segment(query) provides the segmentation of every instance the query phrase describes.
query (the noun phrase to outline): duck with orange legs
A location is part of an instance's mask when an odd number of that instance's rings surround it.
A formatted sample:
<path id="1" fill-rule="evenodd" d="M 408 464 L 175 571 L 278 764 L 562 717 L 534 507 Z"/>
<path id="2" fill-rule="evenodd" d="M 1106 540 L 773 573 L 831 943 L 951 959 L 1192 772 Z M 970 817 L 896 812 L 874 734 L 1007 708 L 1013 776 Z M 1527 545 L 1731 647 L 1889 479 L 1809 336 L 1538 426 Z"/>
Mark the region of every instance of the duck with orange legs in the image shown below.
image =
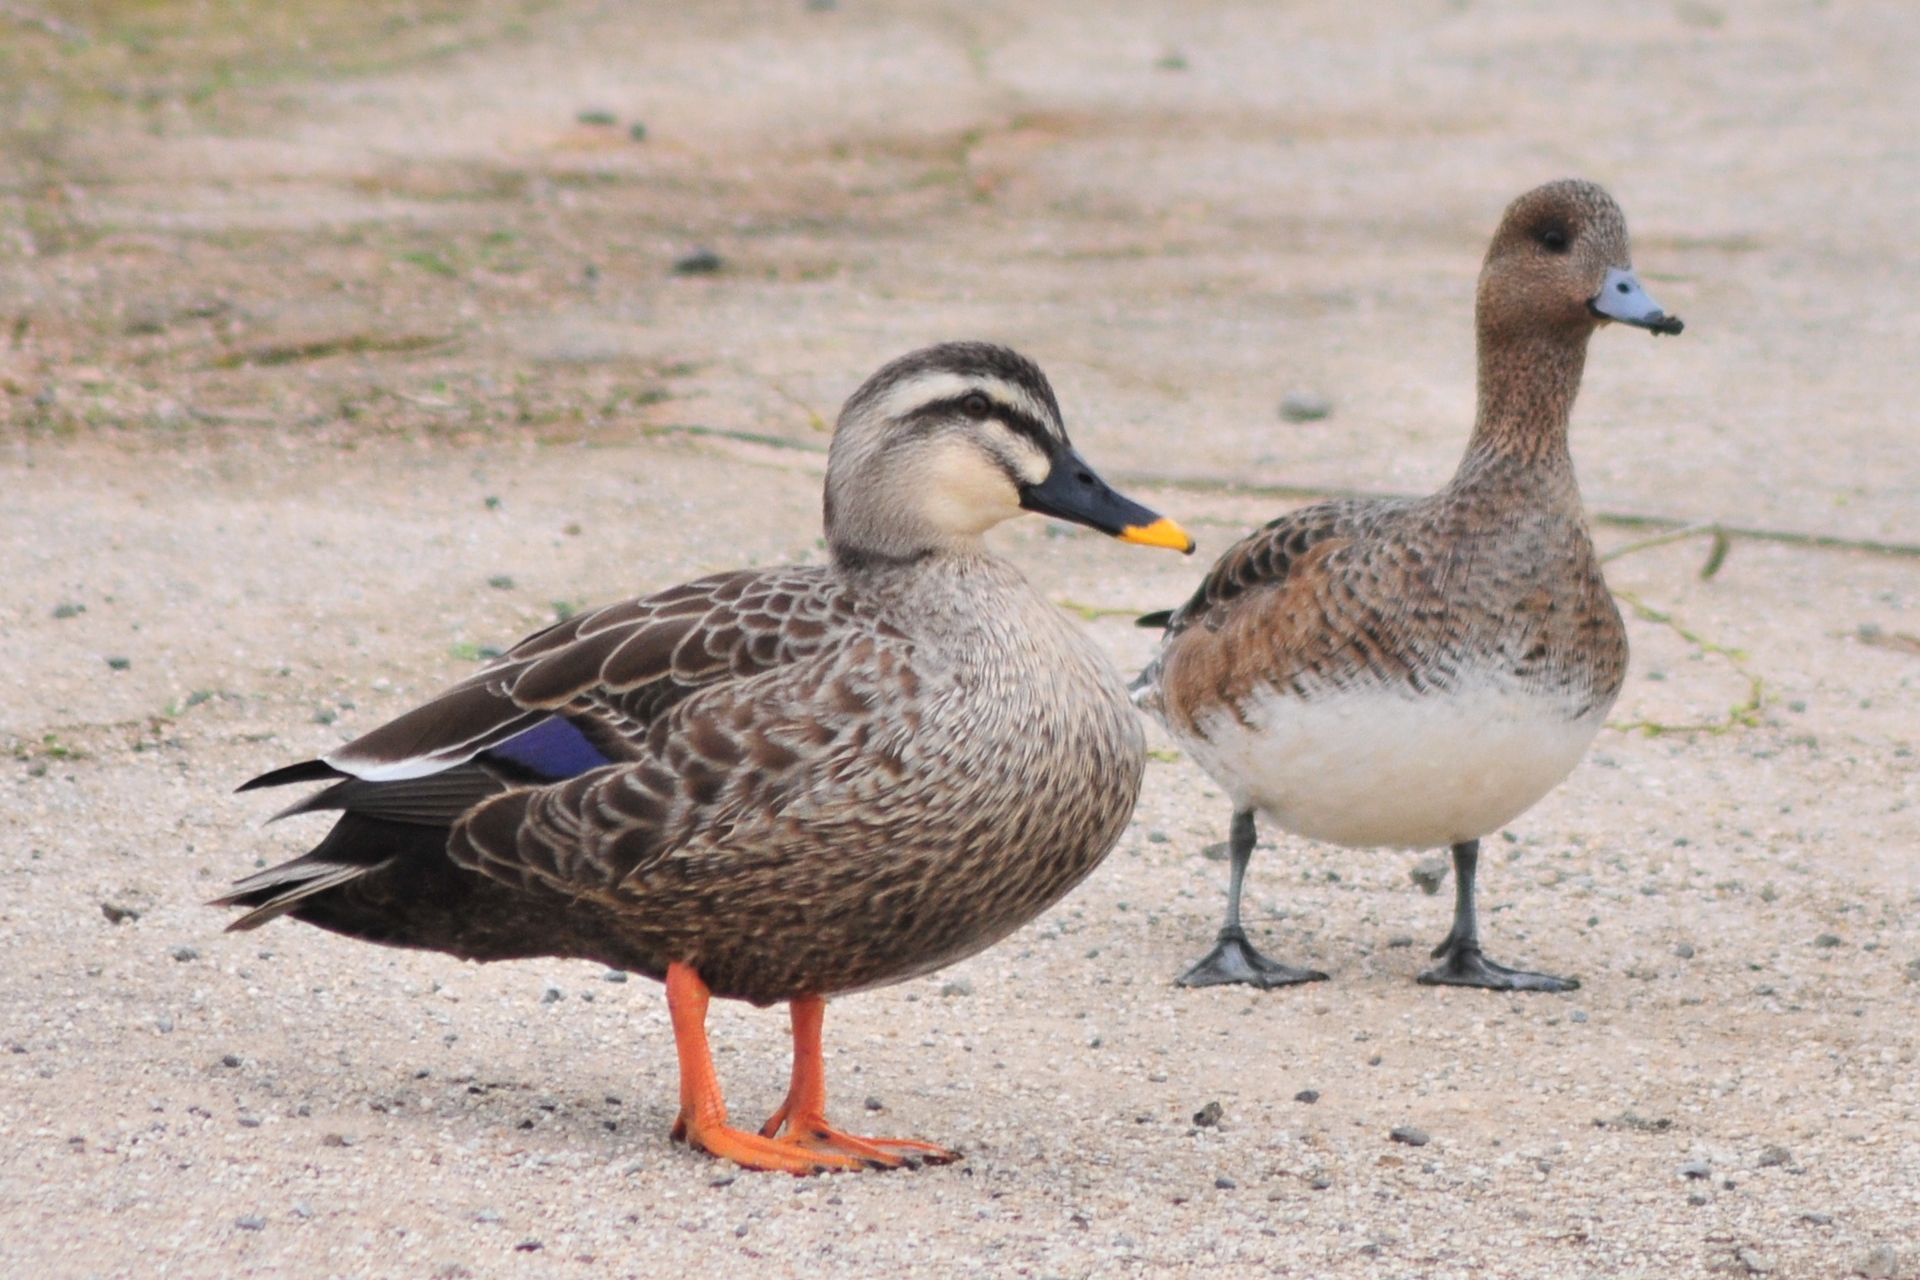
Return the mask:
<path id="1" fill-rule="evenodd" d="M 957 1154 L 920 1140 L 855 1137 L 830 1125 L 821 1038 L 826 998 L 922 975 L 983 949 L 1055 903 L 1104 859 L 1130 817 L 1145 768 L 1145 742 L 1121 676 L 1075 624 L 982 543 L 986 529 L 1028 511 L 1080 523 L 1129 542 L 1192 550 L 1179 527 L 1110 489 L 1070 445 L 1052 389 L 1036 365 L 1004 347 L 960 342 L 914 352 L 882 368 L 846 402 L 831 446 L 824 500 L 830 564 L 728 572 L 583 614 L 527 638 L 472 678 L 323 758 L 264 774 L 241 789 L 327 782 L 280 816 L 338 810 L 333 828 L 311 853 L 243 880 L 218 904 L 248 909 L 230 928 L 251 929 L 283 914 L 350 937 L 481 961 L 540 956 L 583 958 L 664 980 L 678 1053 L 682 1103 L 673 1136 L 745 1167 L 797 1173 L 946 1161 Z M 788 1099 L 758 1133 L 731 1127 L 705 1032 L 712 997 L 791 1005 L 794 1057 Z"/>

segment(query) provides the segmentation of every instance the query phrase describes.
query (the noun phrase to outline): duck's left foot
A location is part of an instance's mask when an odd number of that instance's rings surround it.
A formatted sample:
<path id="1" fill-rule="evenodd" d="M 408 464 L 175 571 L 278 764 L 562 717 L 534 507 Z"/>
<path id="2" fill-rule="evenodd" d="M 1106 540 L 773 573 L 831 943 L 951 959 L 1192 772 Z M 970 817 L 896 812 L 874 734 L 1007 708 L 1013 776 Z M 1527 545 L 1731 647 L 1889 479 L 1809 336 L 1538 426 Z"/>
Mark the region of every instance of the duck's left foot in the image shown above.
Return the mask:
<path id="1" fill-rule="evenodd" d="M 1295 968 L 1269 959 L 1254 948 L 1241 928 L 1230 926 L 1221 930 L 1215 947 L 1175 982 L 1182 987 L 1240 984 L 1270 988 L 1327 980 L 1328 974 L 1315 970 Z"/>
<path id="2" fill-rule="evenodd" d="M 1416 980 L 1423 985 L 1444 985 L 1474 987 L 1493 990 L 1555 992 L 1573 991 L 1581 986 L 1578 979 L 1510 968 L 1485 958 L 1477 945 L 1461 945 L 1450 939 L 1435 950 L 1434 955 L 1441 963 L 1421 973 Z"/>
<path id="3" fill-rule="evenodd" d="M 962 1153 L 917 1140 L 854 1136 L 835 1129 L 821 1116 L 791 1117 L 784 1106 L 761 1127 L 761 1136 L 776 1139 L 780 1145 L 826 1156 L 849 1157 L 879 1169 L 912 1168 L 953 1163 L 962 1159 Z"/>

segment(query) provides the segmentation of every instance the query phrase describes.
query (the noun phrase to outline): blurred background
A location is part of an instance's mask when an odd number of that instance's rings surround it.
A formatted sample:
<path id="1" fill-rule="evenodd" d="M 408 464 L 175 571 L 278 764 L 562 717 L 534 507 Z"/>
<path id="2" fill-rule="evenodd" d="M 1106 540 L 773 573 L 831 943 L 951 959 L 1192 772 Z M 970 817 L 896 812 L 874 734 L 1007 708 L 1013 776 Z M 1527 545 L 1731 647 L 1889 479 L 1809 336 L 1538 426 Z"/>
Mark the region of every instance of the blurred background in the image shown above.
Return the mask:
<path id="1" fill-rule="evenodd" d="M 1471 413 L 1471 287 L 1480 251 L 1506 200 L 1537 182 L 1575 173 L 1607 184 L 1629 213 L 1639 267 L 1657 297 L 1690 322 L 1681 344 L 1604 336 L 1583 401 L 1575 449 L 1594 505 L 1920 539 L 1920 452 L 1911 447 L 1920 270 L 1911 229 L 1920 221 L 1920 14 L 1902 2 L 1655 0 L 1545 6 L 1496 0 L 1245 4 L 812 2 L 269 4 L 224 0 L 59 3 L 0 5 L 0 416 L 13 440 L 104 433 L 629 441 L 652 427 L 701 424 L 811 439 L 865 372 L 908 345 L 982 335 L 1029 348 L 1057 378 L 1082 441 L 1139 469 L 1315 484 L 1420 489 L 1448 474 Z M 1328 403 L 1331 417 L 1289 428 L 1275 413 L 1289 391 Z"/>

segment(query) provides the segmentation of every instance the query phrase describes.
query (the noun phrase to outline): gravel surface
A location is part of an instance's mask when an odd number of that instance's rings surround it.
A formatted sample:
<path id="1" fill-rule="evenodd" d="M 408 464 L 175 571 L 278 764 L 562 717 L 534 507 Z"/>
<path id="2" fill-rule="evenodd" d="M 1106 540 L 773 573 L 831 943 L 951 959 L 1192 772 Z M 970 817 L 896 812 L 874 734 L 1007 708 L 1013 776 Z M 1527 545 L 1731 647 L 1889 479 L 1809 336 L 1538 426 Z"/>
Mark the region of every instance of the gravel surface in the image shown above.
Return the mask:
<path id="1" fill-rule="evenodd" d="M 1740 539 L 1709 580 L 1702 538 L 1624 556 L 1609 580 L 1644 603 L 1617 722 L 1727 726 L 1725 733 L 1608 730 L 1568 783 L 1487 845 L 1480 892 L 1490 953 L 1584 981 L 1572 994 L 1522 997 L 1415 985 L 1451 907 L 1413 853 L 1342 851 L 1265 832 L 1248 885 L 1248 929 L 1271 955 L 1333 976 L 1282 992 L 1172 987 L 1219 925 L 1227 803 L 1162 737 L 1137 817 L 1108 863 L 1051 914 L 962 966 L 834 1005 L 826 1025 L 834 1108 L 851 1127 L 962 1147 L 950 1168 L 805 1179 L 744 1173 L 672 1144 L 674 1056 L 658 985 L 579 963 L 468 964 L 355 944 L 288 922 L 234 936 L 204 903 L 232 879 L 311 845 L 323 820 L 260 826 L 278 804 L 231 788 L 376 725 L 556 614 L 723 567 L 818 556 L 819 419 L 882 359 L 926 339 L 978 334 L 1022 345 L 1052 373 L 1083 451 L 1202 539 L 1194 562 L 1030 519 L 993 536 L 1129 670 L 1151 651 L 1129 614 L 1175 603 L 1228 540 L 1294 502 L 1276 487 L 1419 490 L 1445 479 L 1471 421 L 1471 286 L 1485 238 L 1511 194 L 1572 170 L 1606 181 L 1627 208 L 1648 288 L 1689 323 L 1680 340 L 1598 336 L 1573 441 L 1592 508 L 1920 543 L 1915 380 L 1920 16 L 1899 4 L 1683 4 L 1547 13 L 1529 5 L 1021 6 L 556 7 L 519 35 L 350 80 L 228 92 L 221 128 L 88 126 L 59 142 L 71 192 L 0 198 L 4 287 L 30 322 L 0 337 L 0 878 L 0 934 L 13 963 L 0 1010 L 0 1262 L 9 1276 L 664 1276 L 877 1268 L 907 1276 L 1920 1276 L 1920 560 Z M 710 1026 L 734 1114 L 758 1122 L 785 1089 L 785 1014 L 717 1004 Z M 1290 422 L 1275 407 L 1307 387 L 1334 411 Z M 1651 532 L 1602 522 L 1609 548 Z"/>

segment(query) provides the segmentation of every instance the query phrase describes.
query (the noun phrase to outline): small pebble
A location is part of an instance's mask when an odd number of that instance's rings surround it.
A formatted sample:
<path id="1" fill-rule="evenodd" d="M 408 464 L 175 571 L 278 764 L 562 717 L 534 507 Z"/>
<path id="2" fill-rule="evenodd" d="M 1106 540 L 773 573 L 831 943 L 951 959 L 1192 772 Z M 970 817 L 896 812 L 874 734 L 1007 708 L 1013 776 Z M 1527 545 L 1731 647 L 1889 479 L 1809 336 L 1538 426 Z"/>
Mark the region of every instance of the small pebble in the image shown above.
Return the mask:
<path id="1" fill-rule="evenodd" d="M 714 250 L 702 248 L 675 261 L 672 267 L 672 274 L 682 276 L 711 275 L 719 273 L 724 265 L 722 258 Z"/>
<path id="2" fill-rule="evenodd" d="M 261 1127 L 262 1122 L 259 1117 L 247 1114 L 243 1114 L 237 1117 L 238 1122 L 241 1127 L 250 1128 L 257 1128 Z"/>
<path id="3" fill-rule="evenodd" d="M 605 127 L 617 125 L 617 117 L 613 112 L 602 109 L 588 109 L 578 113 L 576 117 L 578 123 L 585 125 Z"/>
<path id="4" fill-rule="evenodd" d="M 1890 1280 L 1899 1274 L 1899 1256 L 1895 1247 L 1887 1243 L 1878 1243 L 1870 1247 L 1854 1268 L 1856 1273 L 1872 1280 Z"/>
<path id="5" fill-rule="evenodd" d="M 1704 1192 L 1696 1191 L 1688 1194 L 1688 1204 L 1696 1206 L 1703 1206 L 1709 1204 L 1711 1199 L 1709 1195 Z"/>
<path id="6" fill-rule="evenodd" d="M 1309 1186 L 1316 1190 L 1324 1190 L 1330 1188 L 1333 1184 L 1333 1179 L 1330 1175 L 1323 1172 L 1317 1172 L 1309 1178 Z"/>
<path id="7" fill-rule="evenodd" d="M 1835 948 L 1842 945 L 1842 939 L 1837 935 L 1830 933 L 1822 933 L 1815 938 L 1812 944 L 1816 947 L 1826 949 Z"/>
<path id="8" fill-rule="evenodd" d="M 1215 1179 L 1214 1184 L 1215 1188 L 1221 1190 L 1232 1190 L 1237 1189 L 1237 1183 L 1231 1178 L 1224 1176 L 1220 1176 Z"/>
<path id="9" fill-rule="evenodd" d="M 1330 416 L 1333 411 L 1333 405 L 1330 399 L 1323 395 L 1311 391 L 1297 390 L 1286 394 L 1281 400 L 1279 408 L 1280 416 L 1286 421 L 1292 423 L 1302 423 L 1321 420 Z"/>
<path id="10" fill-rule="evenodd" d="M 492 588 L 500 590 L 512 590 L 515 586 L 515 580 L 511 575 L 503 574 L 496 574 L 488 578 L 487 583 Z"/>
<path id="11" fill-rule="evenodd" d="M 1389 938 L 1386 943 L 1387 948 L 1392 949 L 1410 948 L 1415 944 L 1412 936 L 1407 934 L 1396 934 Z"/>
<path id="12" fill-rule="evenodd" d="M 296 1217 L 304 1220 L 313 1218 L 316 1212 L 311 1205 L 305 1202 L 295 1202 L 291 1207 L 291 1213 Z"/>
<path id="13" fill-rule="evenodd" d="M 138 920 L 141 914 L 138 909 L 111 902 L 101 902 L 101 909 L 104 916 L 110 923 L 116 924 L 130 920 Z"/>
<path id="14" fill-rule="evenodd" d="M 1217 1101 L 1211 1101 L 1193 1115 L 1193 1124 L 1199 1127 L 1204 1128 L 1217 1126 L 1225 1114 L 1222 1105 Z"/>
<path id="15" fill-rule="evenodd" d="M 1736 1252 L 1736 1259 L 1752 1274 L 1768 1274 L 1775 1270 L 1776 1264 L 1772 1257 L 1750 1248 L 1743 1247 Z"/>
<path id="16" fill-rule="evenodd" d="M 1679 1166 L 1676 1172 L 1684 1178 L 1691 1180 L 1705 1179 L 1711 1177 L 1711 1167 L 1706 1161 L 1690 1161 Z"/>
<path id="17" fill-rule="evenodd" d="M 1398 1126 L 1391 1130 L 1389 1136 L 1393 1142 L 1416 1147 L 1426 1146 L 1430 1141 L 1430 1137 L 1425 1131 L 1413 1126 Z"/>
<path id="18" fill-rule="evenodd" d="M 1410 879 L 1428 896 L 1437 894 L 1448 876 L 1450 865 L 1446 859 L 1438 855 L 1429 855 L 1416 863 L 1409 871 Z"/>
<path id="19" fill-rule="evenodd" d="M 1222 841 L 1205 846 L 1201 851 L 1203 858 L 1210 861 L 1220 862 L 1229 861 L 1231 853 L 1231 847 L 1230 842 Z"/>
<path id="20" fill-rule="evenodd" d="M 110 656 L 105 659 L 107 664 L 112 670 L 123 671 L 131 668 L 131 659 L 124 656 Z"/>
<path id="21" fill-rule="evenodd" d="M 1679 943 L 1673 949 L 1673 955 L 1686 961 L 1692 959 L 1696 954 L 1695 950 L 1689 943 Z"/>
<path id="22" fill-rule="evenodd" d="M 1781 1145 L 1768 1145 L 1762 1149 L 1757 1160 L 1758 1167 L 1773 1167 L 1789 1165 L 1791 1161 L 1791 1155 L 1789 1149 Z"/>
<path id="23" fill-rule="evenodd" d="M 86 612 L 86 605 L 78 603 L 63 603 L 56 606 L 51 613 L 55 619 L 67 619 Z"/>
<path id="24" fill-rule="evenodd" d="M 1321 1096 L 1318 1090 L 1307 1089 L 1297 1092 L 1294 1096 L 1294 1100 L 1304 1104 L 1311 1105 L 1317 1102 Z"/>
<path id="25" fill-rule="evenodd" d="M 885 1109 L 882 1101 L 879 1097 L 870 1095 L 864 1099 L 864 1106 L 867 1111 L 872 1112 L 879 1112 Z"/>
<path id="26" fill-rule="evenodd" d="M 168 951 L 171 958 L 178 962 L 187 962 L 199 959 L 200 953 L 195 947 L 182 944 L 173 947 Z"/>
<path id="27" fill-rule="evenodd" d="M 1823 1212 L 1810 1211 L 1800 1214 L 1800 1219 L 1814 1225 L 1823 1226 L 1832 1224 L 1832 1215 Z"/>
<path id="28" fill-rule="evenodd" d="M 540 998 L 542 1004 L 556 1003 L 565 999 L 565 991 L 552 981 L 548 981 L 543 987 Z"/>
<path id="29" fill-rule="evenodd" d="M 266 1225 L 266 1221 L 263 1217 L 252 1215 L 247 1215 L 236 1218 L 234 1224 L 239 1229 L 250 1231 L 262 1231 Z"/>
<path id="30" fill-rule="evenodd" d="M 609 970 L 601 976 L 604 982 L 619 984 L 623 984 L 629 981 L 629 976 L 625 971 L 615 970 Z"/>
<path id="31" fill-rule="evenodd" d="M 965 997 L 973 994 L 974 988 L 969 980 L 962 978 L 947 982 L 941 987 L 940 994 L 944 997 Z"/>
<path id="32" fill-rule="evenodd" d="M 228 1068 L 239 1068 L 242 1064 L 242 1060 L 238 1055 L 230 1054 L 225 1054 L 221 1059 L 221 1065 Z"/>
<path id="33" fill-rule="evenodd" d="M 482 1208 L 475 1213 L 474 1220 L 479 1223 L 486 1224 L 493 1224 L 503 1221 L 503 1215 L 497 1210 L 490 1208 Z"/>
<path id="34" fill-rule="evenodd" d="M 534 1252 L 542 1250 L 545 1246 L 541 1240 L 527 1240 L 515 1245 L 515 1252 Z"/>
<path id="35" fill-rule="evenodd" d="M 1164 831 L 1150 831 L 1148 834 L 1148 839 L 1150 843 L 1159 844 L 1164 844 L 1169 842 L 1170 837 Z"/>
<path id="36" fill-rule="evenodd" d="M 733 1184 L 736 1180 L 736 1176 L 730 1173 L 718 1175 L 710 1179 L 708 1186 L 716 1188 L 722 1188 Z"/>

